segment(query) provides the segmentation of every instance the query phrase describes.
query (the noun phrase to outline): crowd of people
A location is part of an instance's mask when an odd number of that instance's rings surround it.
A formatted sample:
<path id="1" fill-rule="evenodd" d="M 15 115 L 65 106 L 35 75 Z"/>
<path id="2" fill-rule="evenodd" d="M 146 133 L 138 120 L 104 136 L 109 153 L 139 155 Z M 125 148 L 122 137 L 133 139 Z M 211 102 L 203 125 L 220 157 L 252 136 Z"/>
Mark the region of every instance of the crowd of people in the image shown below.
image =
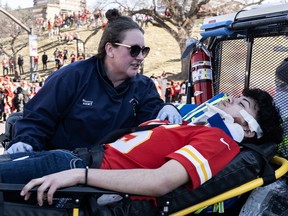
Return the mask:
<path id="1" fill-rule="evenodd" d="M 46 73 L 49 74 L 49 69 L 51 69 L 55 68 L 54 72 L 55 71 L 63 66 L 73 62 L 85 59 L 85 54 L 83 50 L 79 49 L 77 54 L 74 50 L 70 51 L 70 53 L 65 45 L 62 49 L 58 48 L 58 47 L 54 50 L 53 55 L 53 57 L 49 59 L 48 53 L 44 51 L 39 58 L 39 54 L 35 56 L 32 57 L 32 69 L 33 71 L 32 82 L 42 82 L 39 79 L 40 76 L 38 72 L 41 70 Z M 16 62 L 12 56 L 8 58 L 5 54 L 2 58 L 3 77 L 7 76 L 14 77 L 18 77 L 17 79 L 23 75 L 25 74 L 24 69 L 24 57 L 22 54 L 18 54 L 18 56 L 16 60 Z M 53 66 L 49 68 L 47 66 L 49 62 L 55 62 L 55 67 Z M 41 68 L 40 62 L 42 63 L 42 67 Z M 30 68 L 29 71 L 30 73 Z"/>
<path id="2" fill-rule="evenodd" d="M 2 61 L 3 75 L 0 79 L 0 119 L 4 121 L 8 118 L 11 113 L 18 112 L 22 112 L 25 104 L 37 93 L 44 83 L 45 80 L 49 73 L 45 74 L 45 78 L 38 73 L 41 69 L 47 72 L 47 65 L 50 60 L 46 52 L 42 52 L 41 58 L 37 55 L 32 57 L 32 69 L 33 67 L 32 83 L 28 83 L 25 79 L 19 79 L 24 73 L 24 59 L 22 54 L 18 54 L 17 60 L 15 62 L 12 57 L 3 56 Z M 61 68 L 62 66 L 67 65 L 76 61 L 83 60 L 85 59 L 85 55 L 82 49 L 79 49 L 78 54 L 73 51 L 69 52 L 65 45 L 64 49 L 57 48 L 54 50 L 52 59 L 55 64 L 55 71 Z M 42 62 L 42 66 L 41 68 L 40 62 Z M 16 72 L 18 71 L 18 77 L 16 73 Z"/>
<path id="3" fill-rule="evenodd" d="M 180 103 L 185 103 L 185 97 L 187 93 L 187 89 L 186 86 L 187 81 L 183 80 L 184 81 L 175 81 L 168 78 L 167 74 L 164 70 L 163 73 L 159 76 L 151 75 L 150 78 L 152 79 L 156 86 L 158 92 L 162 100 L 163 100 L 167 103 L 177 104 Z"/>
<path id="4" fill-rule="evenodd" d="M 23 55 L 21 54 L 19 54 L 17 59 L 15 58 L 14 60 L 13 56 L 9 56 L 4 55 L 1 62 L 3 70 L 3 77 L 7 75 L 14 75 L 18 69 L 20 75 L 25 73 L 23 68 L 24 62 Z"/>
<path id="5" fill-rule="evenodd" d="M 81 12 L 70 14 L 65 13 L 61 13 L 52 18 L 47 19 L 39 18 L 35 20 L 34 26 L 36 34 L 41 36 L 46 33 L 48 38 L 52 40 L 55 36 L 59 42 L 67 42 L 67 45 L 75 41 L 80 40 L 80 36 L 77 30 L 80 26 L 84 26 L 90 29 L 92 25 L 94 29 L 102 26 L 107 22 L 105 15 L 101 9 L 95 9 L 94 13 L 87 10 Z M 54 55 L 54 59 L 48 57 L 48 53 L 45 51 L 36 55 L 32 57 L 33 81 L 37 77 L 37 73 L 39 69 L 47 70 L 47 63 L 55 60 L 55 66 L 57 70 L 62 66 L 66 64 L 71 63 L 75 61 L 85 59 L 84 50 L 80 49 L 77 52 L 70 49 L 70 53 L 68 53 L 68 49 L 64 46 L 63 50 L 55 50 L 53 54 Z M 20 76 L 24 74 L 25 64 L 28 65 L 29 61 L 24 62 L 27 56 L 20 53 L 16 56 L 1 53 L 1 61 L 2 67 L 3 77 L 7 75 L 12 76 L 17 74 Z M 69 31 L 61 32 L 61 28 L 62 29 L 76 28 L 75 32 Z M 39 67 L 39 64 L 42 60 L 43 67 Z"/>
<path id="6" fill-rule="evenodd" d="M 148 24 L 151 19 L 152 21 L 152 17 L 146 14 L 136 14 L 132 16 L 132 19 L 136 22 L 137 22 L 139 26 L 144 27 L 148 27 Z"/>
<path id="7" fill-rule="evenodd" d="M 18 82 L 14 80 L 13 80 L 8 76 L 4 76 L 6 77 L 0 77 L 0 120 L 6 121 L 10 114 L 17 112 L 22 112 L 24 107 L 30 100 L 40 89 L 43 83 L 41 82 L 29 83 L 25 80 L 22 80 Z"/>
<path id="8" fill-rule="evenodd" d="M 41 35 L 47 32 L 48 32 L 48 38 L 51 39 L 55 36 L 57 36 L 61 35 L 61 29 L 67 29 L 74 28 L 78 29 L 82 26 L 84 26 L 90 29 L 94 29 L 100 27 L 106 20 L 103 10 L 97 8 L 92 12 L 88 11 L 90 10 L 85 10 L 81 12 L 70 14 L 64 13 L 57 14 L 52 18 L 45 19 L 43 18 L 37 18 L 35 21 L 35 26 L 37 34 Z"/>

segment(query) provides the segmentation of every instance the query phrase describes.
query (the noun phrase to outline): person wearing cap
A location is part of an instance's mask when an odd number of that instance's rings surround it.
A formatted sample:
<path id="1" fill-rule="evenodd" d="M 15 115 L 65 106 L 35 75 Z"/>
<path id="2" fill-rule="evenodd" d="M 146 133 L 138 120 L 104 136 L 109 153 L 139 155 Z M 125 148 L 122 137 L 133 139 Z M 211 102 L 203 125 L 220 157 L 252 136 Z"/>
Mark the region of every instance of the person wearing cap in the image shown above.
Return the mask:
<path id="1" fill-rule="evenodd" d="M 245 89 L 241 97 L 230 97 L 221 101 L 214 106 L 208 107 L 198 119 L 192 122 L 172 125 L 158 120 L 148 122 L 142 125 L 150 125 L 161 124 L 151 129 L 127 134 L 115 141 L 105 145 L 103 160 L 98 168 L 90 168 L 78 157 L 66 151 L 30 152 L 19 153 L 9 155 L 13 161 L 0 163 L 0 170 L 3 182 L 18 183 L 24 183 L 33 178 L 23 189 L 21 194 L 27 200 L 30 195 L 29 190 L 38 185 L 38 204 L 43 205 L 44 191 L 47 196 L 49 205 L 53 203 L 53 193 L 59 188 L 80 184 L 88 185 L 125 193 L 141 195 L 136 198 L 155 201 L 152 196 L 161 196 L 185 184 L 188 190 L 195 189 L 213 176 L 226 166 L 239 152 L 238 142 L 247 141 L 259 144 L 270 142 L 277 143 L 281 142 L 282 136 L 281 118 L 272 98 L 268 93 L 258 89 Z M 50 172 L 54 174 L 45 175 Z"/>
<path id="2" fill-rule="evenodd" d="M 167 119 L 172 123 L 181 123 L 181 115 L 174 106 L 164 104 L 158 93 L 154 83 L 150 78 L 138 73 L 140 66 L 151 49 L 144 44 L 144 30 L 129 17 L 120 15 L 119 11 L 111 8 L 106 14 L 109 21 L 103 32 L 98 49 L 97 55 L 87 59 L 70 64 L 58 70 L 47 78 L 43 87 L 24 107 L 23 118 L 17 121 L 14 127 L 14 136 L 7 146 L 7 153 L 31 151 L 39 151 L 47 149 L 62 149 L 73 150 L 80 147 L 89 148 L 98 143 L 107 134 L 116 129 L 136 126 L 143 122 L 156 118 Z"/>

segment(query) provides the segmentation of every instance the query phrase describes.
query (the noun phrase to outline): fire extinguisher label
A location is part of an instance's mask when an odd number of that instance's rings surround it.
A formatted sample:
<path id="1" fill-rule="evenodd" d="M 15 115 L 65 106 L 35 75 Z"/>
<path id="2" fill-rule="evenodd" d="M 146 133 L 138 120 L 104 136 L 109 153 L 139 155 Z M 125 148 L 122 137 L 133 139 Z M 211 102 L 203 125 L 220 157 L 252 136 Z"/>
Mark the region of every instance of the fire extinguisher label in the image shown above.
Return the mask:
<path id="1" fill-rule="evenodd" d="M 192 76 L 193 82 L 201 80 L 206 80 L 204 79 L 212 80 L 212 70 L 207 68 L 203 68 L 192 72 Z"/>
<path id="2" fill-rule="evenodd" d="M 192 67 L 205 66 L 211 66 L 211 62 L 209 61 L 198 61 L 193 63 L 192 62 Z"/>

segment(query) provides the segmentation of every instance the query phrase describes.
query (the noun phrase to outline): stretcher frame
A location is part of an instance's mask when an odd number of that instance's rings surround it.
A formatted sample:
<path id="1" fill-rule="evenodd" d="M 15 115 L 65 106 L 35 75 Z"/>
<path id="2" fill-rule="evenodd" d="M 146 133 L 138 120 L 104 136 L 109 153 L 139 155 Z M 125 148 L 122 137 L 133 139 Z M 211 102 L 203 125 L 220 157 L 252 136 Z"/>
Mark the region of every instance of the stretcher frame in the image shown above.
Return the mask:
<path id="1" fill-rule="evenodd" d="M 206 207 L 225 200 L 241 195 L 263 185 L 264 183 L 264 179 L 260 177 L 250 181 L 240 186 L 215 196 L 204 201 L 193 205 L 184 209 L 168 215 L 172 216 L 181 216 L 190 214 L 201 208 Z M 116 193 L 112 191 L 102 190 L 98 188 L 88 187 L 80 187 L 74 186 L 76 187 L 71 187 L 57 190 L 58 192 L 63 194 L 68 193 L 75 193 L 79 194 L 79 198 L 74 198 L 74 205 L 72 215 L 75 216 L 79 216 L 80 209 L 78 204 L 80 203 L 81 199 L 81 194 L 95 194 L 93 193 L 102 194 L 109 194 Z M 275 179 L 279 179 L 283 176 L 288 172 L 288 160 L 279 156 L 275 156 L 271 162 L 276 165 L 277 165 L 277 169 L 275 171 Z M 2 183 L 0 186 L 0 191 L 11 192 L 20 192 L 24 185 L 20 184 L 12 184 Z M 36 193 L 37 188 L 36 188 L 31 191 Z"/>
<path id="2" fill-rule="evenodd" d="M 262 177 L 255 179 L 244 184 L 240 186 L 223 193 L 206 200 L 197 204 L 174 213 L 170 214 L 170 216 L 181 216 L 189 214 L 194 212 L 199 209 L 203 208 L 228 199 L 241 195 L 254 189 L 263 185 L 264 181 Z M 280 166 L 276 171 L 275 169 L 275 175 L 276 179 L 278 179 L 285 175 L 288 171 L 288 160 L 284 158 L 277 156 L 276 156 L 272 159 L 272 163 L 277 165 Z"/>

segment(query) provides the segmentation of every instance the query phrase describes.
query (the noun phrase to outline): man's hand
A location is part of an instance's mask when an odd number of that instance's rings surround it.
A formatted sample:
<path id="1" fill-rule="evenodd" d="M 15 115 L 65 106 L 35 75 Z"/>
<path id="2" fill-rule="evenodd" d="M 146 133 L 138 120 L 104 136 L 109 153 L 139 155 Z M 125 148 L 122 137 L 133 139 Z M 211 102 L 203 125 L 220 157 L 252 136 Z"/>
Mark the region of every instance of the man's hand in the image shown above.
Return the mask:
<path id="1" fill-rule="evenodd" d="M 31 194 L 30 190 L 35 187 L 39 186 L 37 190 L 37 201 L 40 207 L 41 206 L 43 205 L 43 200 L 47 197 L 48 204 L 52 205 L 53 203 L 53 197 L 56 190 L 60 188 L 72 186 L 79 184 L 83 184 L 85 179 L 85 170 L 83 169 L 73 169 L 69 170 L 68 170 L 41 177 L 41 178 L 34 179 L 32 180 L 24 186 L 20 194 L 22 196 L 24 196 L 24 199 L 27 200 L 30 198 Z"/>
<path id="2" fill-rule="evenodd" d="M 176 124 L 181 124 L 182 122 L 182 118 L 178 110 L 172 105 L 165 105 L 159 112 L 156 118 L 161 120 L 162 121 L 166 119 L 168 119 L 169 123 Z"/>
<path id="3" fill-rule="evenodd" d="M 18 142 L 14 144 L 9 148 L 9 149 L 5 151 L 5 154 L 10 154 L 22 152 L 29 152 L 33 151 L 33 147 L 30 145 L 23 142 Z"/>

